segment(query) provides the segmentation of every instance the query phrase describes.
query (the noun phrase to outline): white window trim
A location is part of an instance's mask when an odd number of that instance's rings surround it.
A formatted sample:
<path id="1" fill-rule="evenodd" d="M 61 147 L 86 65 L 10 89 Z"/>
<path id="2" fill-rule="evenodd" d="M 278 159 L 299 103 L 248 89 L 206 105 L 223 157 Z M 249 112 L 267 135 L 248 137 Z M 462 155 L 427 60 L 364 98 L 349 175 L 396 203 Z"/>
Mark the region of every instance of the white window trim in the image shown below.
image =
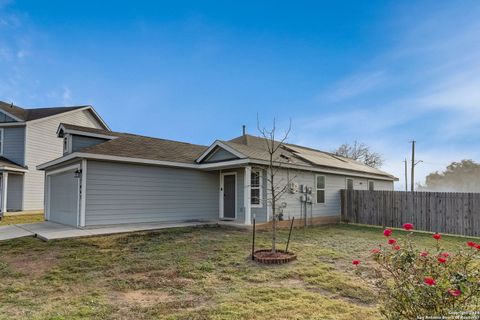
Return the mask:
<path id="1" fill-rule="evenodd" d="M 370 192 L 370 183 L 373 183 L 373 189 L 372 191 L 375 191 L 375 181 L 373 180 L 368 180 L 367 183 L 367 190 L 369 190 Z"/>
<path id="2" fill-rule="evenodd" d="M 252 168 L 251 172 L 258 172 L 259 176 L 259 187 L 258 185 L 259 193 L 259 204 L 252 204 L 250 199 L 251 207 L 252 208 L 263 208 L 263 177 L 262 170 L 260 169 L 254 169 Z M 251 182 L 250 183 L 250 190 L 252 189 Z"/>
<path id="3" fill-rule="evenodd" d="M 350 190 L 354 190 L 355 189 L 354 184 L 354 179 L 352 178 L 347 177 L 345 180 L 345 189 L 348 190 L 349 190 L 348 187 L 348 180 L 352 180 L 352 189 Z"/>
<path id="4" fill-rule="evenodd" d="M 64 136 L 63 145 L 64 153 L 71 153 L 72 151 L 72 136 L 69 134 L 65 135 Z M 65 138 L 67 142 L 65 146 Z"/>
<path id="5" fill-rule="evenodd" d="M 0 128 L 0 132 L 1 136 L 0 141 L 0 155 L 3 155 L 4 153 L 4 128 Z"/>
<path id="6" fill-rule="evenodd" d="M 315 204 L 318 205 L 325 205 L 326 203 L 326 176 L 324 175 L 315 175 L 315 182 L 314 180 L 315 186 Z M 318 202 L 317 193 L 318 190 L 323 190 L 324 192 L 324 202 Z M 324 187 L 323 189 L 319 188 L 318 187 L 317 181 L 318 177 L 323 177 L 324 179 Z"/>

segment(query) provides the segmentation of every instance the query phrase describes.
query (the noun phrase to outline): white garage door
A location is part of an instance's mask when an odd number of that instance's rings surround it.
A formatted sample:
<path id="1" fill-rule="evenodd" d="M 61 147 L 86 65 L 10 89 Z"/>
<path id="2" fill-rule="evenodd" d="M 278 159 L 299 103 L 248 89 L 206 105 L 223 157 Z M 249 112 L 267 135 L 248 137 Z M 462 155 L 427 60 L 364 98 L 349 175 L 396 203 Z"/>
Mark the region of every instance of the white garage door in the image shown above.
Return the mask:
<path id="1" fill-rule="evenodd" d="M 78 226 L 79 206 L 79 178 L 75 178 L 75 169 L 66 171 L 57 174 L 49 175 L 49 203 L 48 208 L 50 221 L 64 224 L 72 226 Z"/>

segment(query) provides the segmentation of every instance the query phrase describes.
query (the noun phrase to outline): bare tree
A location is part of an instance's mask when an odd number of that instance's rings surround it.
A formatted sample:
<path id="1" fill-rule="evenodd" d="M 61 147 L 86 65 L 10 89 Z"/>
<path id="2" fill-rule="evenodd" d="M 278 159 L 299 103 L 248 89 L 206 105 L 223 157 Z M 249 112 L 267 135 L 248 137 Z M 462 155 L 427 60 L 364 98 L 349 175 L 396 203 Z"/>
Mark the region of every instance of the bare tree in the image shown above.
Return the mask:
<path id="1" fill-rule="evenodd" d="M 290 183 L 294 178 L 289 176 L 288 169 L 286 169 L 286 178 L 281 177 L 277 177 L 281 171 L 288 162 L 288 157 L 281 153 L 291 130 L 291 119 L 290 121 L 288 129 L 281 135 L 279 140 L 276 140 L 277 129 L 275 119 L 273 119 L 273 125 L 271 129 L 267 129 L 261 126 L 257 115 L 257 128 L 264 139 L 269 157 L 266 169 L 267 173 L 267 186 L 270 190 L 267 194 L 266 204 L 272 208 L 272 253 L 276 253 L 276 243 L 277 221 L 279 217 L 278 212 L 280 208 L 278 204 L 281 198 L 287 191 Z"/>
<path id="2" fill-rule="evenodd" d="M 368 166 L 375 168 L 379 168 L 383 165 L 384 161 L 383 157 L 381 154 L 371 151 L 370 147 L 367 144 L 359 142 L 356 139 L 353 144 L 346 143 L 341 145 L 338 149 L 333 152 L 336 155 L 341 156 L 355 160 L 363 163 Z"/>

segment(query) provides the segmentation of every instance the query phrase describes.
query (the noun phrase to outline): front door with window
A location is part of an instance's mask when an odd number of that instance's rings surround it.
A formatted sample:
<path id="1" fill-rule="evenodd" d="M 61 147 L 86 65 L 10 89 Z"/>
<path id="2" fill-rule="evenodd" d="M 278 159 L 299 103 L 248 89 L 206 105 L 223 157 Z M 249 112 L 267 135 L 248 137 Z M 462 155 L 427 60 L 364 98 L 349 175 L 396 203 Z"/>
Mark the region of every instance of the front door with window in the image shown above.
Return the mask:
<path id="1" fill-rule="evenodd" d="M 223 219 L 236 219 L 236 176 L 233 174 L 225 174 L 223 178 Z"/>

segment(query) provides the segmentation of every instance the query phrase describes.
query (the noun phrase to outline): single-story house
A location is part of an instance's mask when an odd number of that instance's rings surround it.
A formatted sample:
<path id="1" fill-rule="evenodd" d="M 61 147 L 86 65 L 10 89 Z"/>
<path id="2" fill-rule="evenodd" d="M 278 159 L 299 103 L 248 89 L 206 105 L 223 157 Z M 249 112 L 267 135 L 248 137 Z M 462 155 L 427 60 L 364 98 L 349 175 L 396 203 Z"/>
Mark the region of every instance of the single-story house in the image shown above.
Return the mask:
<path id="1" fill-rule="evenodd" d="M 45 171 L 45 220 L 83 228 L 108 225 L 158 222 L 210 221 L 227 220 L 241 224 L 251 224 L 253 216 L 258 223 L 272 221 L 272 211 L 266 200 L 269 198 L 269 185 L 266 172 L 269 157 L 264 139 L 246 134 L 227 141 L 216 140 L 209 146 L 199 145 L 67 124 L 60 124 L 56 135 L 63 140 L 65 147 L 64 156 L 41 165 L 37 168 Z M 288 183 L 287 190 L 279 201 L 284 219 L 307 217 L 319 220 L 339 219 L 341 210 L 340 189 L 393 190 L 394 176 L 349 159 L 306 147 L 286 143 L 276 156 L 277 162 L 282 164 L 275 181 Z"/>

